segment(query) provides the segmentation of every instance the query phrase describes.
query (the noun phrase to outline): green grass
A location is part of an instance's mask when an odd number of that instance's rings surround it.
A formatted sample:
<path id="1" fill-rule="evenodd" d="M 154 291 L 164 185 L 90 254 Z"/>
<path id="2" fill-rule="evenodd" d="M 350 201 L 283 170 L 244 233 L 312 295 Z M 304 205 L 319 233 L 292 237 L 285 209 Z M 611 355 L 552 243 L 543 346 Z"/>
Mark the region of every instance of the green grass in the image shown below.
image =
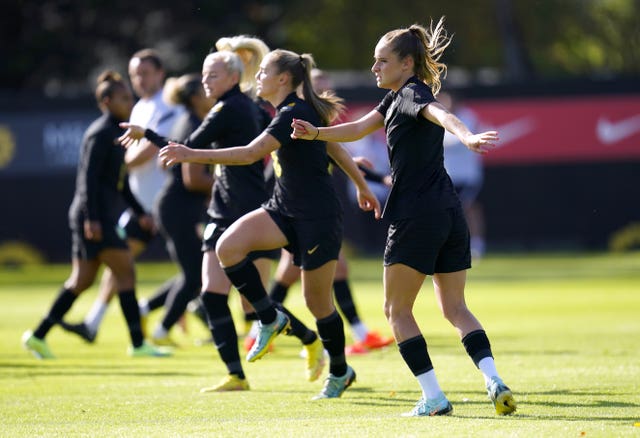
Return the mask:
<path id="1" fill-rule="evenodd" d="M 208 334 L 194 318 L 189 319 L 189 335 L 175 334 L 185 346 L 169 359 L 131 359 L 126 356 L 128 337 L 118 303 L 111 306 L 95 345 L 89 345 L 55 327 L 47 339 L 58 360 L 38 362 L 20 347 L 21 332 L 36 325 L 69 272 L 69 266 L 42 266 L 0 271 L 0 411 L 2 418 L 1 436 L 297 436 L 447 436 L 600 437 L 640 435 L 640 252 L 617 255 L 589 254 L 489 256 L 470 271 L 466 300 L 489 334 L 500 373 L 513 390 L 519 403 L 517 415 L 497 418 L 484 390 L 481 376 L 465 353 L 456 335 L 437 310 L 430 283 L 426 282 L 415 310 L 428 343 L 439 381 L 455 408 L 453 417 L 401 418 L 399 414 L 410 409 L 419 396 L 418 386 L 394 347 L 349 360 L 359 375 L 356 383 L 341 399 L 318 402 L 309 400 L 322 387 L 322 382 L 305 382 L 299 344 L 290 338 L 278 338 L 275 351 L 256 363 L 244 365 L 253 390 L 244 393 L 200 394 L 199 389 L 217 382 L 226 372 L 213 346 L 196 347 L 192 341 Z M 382 313 L 381 260 L 355 260 L 351 261 L 352 285 L 361 314 L 371 328 L 390 333 Z M 175 270 L 168 264 L 142 264 L 139 268 L 139 296 L 148 295 Z M 295 287 L 286 303 L 309 324 L 313 321 Z M 80 298 L 67 318 L 77 321 L 88 308 L 95 295 L 94 288 Z M 232 309 L 240 311 L 236 297 L 232 299 Z"/>

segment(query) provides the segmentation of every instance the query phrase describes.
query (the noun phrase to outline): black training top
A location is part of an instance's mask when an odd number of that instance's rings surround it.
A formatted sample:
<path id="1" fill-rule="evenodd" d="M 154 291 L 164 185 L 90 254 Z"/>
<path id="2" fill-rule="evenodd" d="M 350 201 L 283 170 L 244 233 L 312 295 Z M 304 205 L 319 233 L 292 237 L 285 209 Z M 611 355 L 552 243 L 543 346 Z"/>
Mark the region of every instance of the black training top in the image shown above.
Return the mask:
<path id="1" fill-rule="evenodd" d="M 412 76 L 397 92 L 390 91 L 376 108 L 384 117 L 391 173 L 393 183 L 382 215 L 388 220 L 399 220 L 419 216 L 434 208 L 449 208 L 459 204 L 453 185 L 444 168 L 443 155 L 443 145 L 444 129 L 421 116 L 420 111 L 430 103 L 436 101 L 429 87 L 417 78 Z"/>
<path id="2" fill-rule="evenodd" d="M 158 202 L 168 198 L 175 200 L 180 199 L 191 202 L 203 203 L 207 196 L 201 192 L 188 190 L 184 185 L 182 170 L 182 165 L 175 165 L 170 168 L 170 178 L 166 178 L 165 183 L 158 197 Z M 182 114 L 178 119 L 172 128 L 169 138 L 176 139 L 183 142 L 192 133 L 197 129 L 201 122 L 200 118 L 194 113 L 190 111 Z"/>
<path id="3" fill-rule="evenodd" d="M 258 136 L 267 123 L 265 119 L 266 113 L 236 85 L 220 97 L 198 128 L 191 134 L 184 144 L 192 149 L 217 149 L 247 145 Z M 264 161 L 261 159 L 250 165 L 217 165 L 211 200 L 208 212 L 212 218 L 234 221 L 249 212 L 259 207 L 268 197 L 264 174 Z M 155 144 L 160 146 L 166 143 L 165 139 L 147 129 L 144 135 Z"/>
<path id="4" fill-rule="evenodd" d="M 144 210 L 130 192 L 124 162 L 125 149 L 120 145 L 117 139 L 124 131 L 118 126 L 121 121 L 109 114 L 104 114 L 93 122 L 85 132 L 82 143 L 77 170 L 75 194 L 69 210 L 69 219 L 73 227 L 85 220 L 98 221 L 104 224 L 116 224 L 121 211 L 123 195 L 126 202 L 133 207 L 137 214 L 144 214 Z"/>
<path id="5" fill-rule="evenodd" d="M 295 93 L 290 93 L 277 108 L 277 114 L 265 131 L 280 141 L 281 147 L 272 153 L 274 172 L 276 179 L 272 197 L 264 204 L 265 208 L 278 211 L 284 215 L 299 219 L 312 219 L 334 215 L 342 211 L 329 170 L 329 158 L 324 141 L 295 140 L 290 137 L 292 120 L 296 118 L 306 120 L 317 126 L 321 124 L 319 116 L 310 104 L 299 98 Z"/>

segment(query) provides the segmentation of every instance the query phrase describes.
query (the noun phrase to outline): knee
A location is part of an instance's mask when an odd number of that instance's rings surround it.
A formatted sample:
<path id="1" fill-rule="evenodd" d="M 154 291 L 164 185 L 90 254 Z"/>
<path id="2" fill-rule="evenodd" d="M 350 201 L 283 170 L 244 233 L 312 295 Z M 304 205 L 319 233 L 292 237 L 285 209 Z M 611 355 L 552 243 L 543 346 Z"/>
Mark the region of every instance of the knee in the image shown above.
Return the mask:
<path id="1" fill-rule="evenodd" d="M 405 304 L 391 301 L 387 300 L 384 304 L 384 313 L 386 317 L 388 322 L 392 325 L 397 322 L 411 315 L 411 307 Z"/>
<path id="2" fill-rule="evenodd" d="M 457 304 L 450 306 L 443 306 L 442 311 L 443 316 L 451 323 L 455 325 L 460 319 L 462 317 L 468 313 L 467 307 L 463 304 Z"/>
<path id="3" fill-rule="evenodd" d="M 64 283 L 64 287 L 73 292 L 77 296 L 92 286 L 92 281 L 85 280 L 81 279 L 69 279 Z"/>
<path id="4" fill-rule="evenodd" d="M 387 320 L 390 321 L 391 317 L 391 313 L 392 307 L 390 302 L 389 301 L 385 301 L 383 307 L 384 314 Z"/>
<path id="5" fill-rule="evenodd" d="M 216 243 L 215 251 L 219 261 L 224 266 L 231 266 L 241 261 L 243 257 L 238 258 L 238 250 L 237 245 L 234 244 L 233 239 L 229 238 L 224 233 Z"/>

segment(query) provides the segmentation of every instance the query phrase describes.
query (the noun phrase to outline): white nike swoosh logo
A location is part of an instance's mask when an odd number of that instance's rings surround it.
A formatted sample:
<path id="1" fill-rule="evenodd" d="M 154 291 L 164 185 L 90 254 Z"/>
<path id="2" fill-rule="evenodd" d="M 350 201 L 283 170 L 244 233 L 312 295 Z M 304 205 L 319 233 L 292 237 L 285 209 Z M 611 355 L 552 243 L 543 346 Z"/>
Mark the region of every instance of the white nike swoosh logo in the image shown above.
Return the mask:
<path id="1" fill-rule="evenodd" d="M 609 145 L 620 141 L 635 134 L 640 131 L 640 114 L 615 122 L 612 122 L 605 118 L 601 117 L 598 119 L 596 127 L 596 133 L 599 140 L 604 144 Z"/>
<path id="2" fill-rule="evenodd" d="M 495 129 L 498 133 L 500 139 L 496 146 L 501 147 L 521 137 L 523 137 L 534 131 L 535 125 L 535 121 L 530 117 L 522 117 L 524 118 L 517 119 L 502 125 L 496 127 Z"/>
<path id="3" fill-rule="evenodd" d="M 308 250 L 307 249 L 307 254 L 311 255 L 312 254 L 318 249 L 319 245 L 319 244 L 317 245 L 312 248 Z"/>

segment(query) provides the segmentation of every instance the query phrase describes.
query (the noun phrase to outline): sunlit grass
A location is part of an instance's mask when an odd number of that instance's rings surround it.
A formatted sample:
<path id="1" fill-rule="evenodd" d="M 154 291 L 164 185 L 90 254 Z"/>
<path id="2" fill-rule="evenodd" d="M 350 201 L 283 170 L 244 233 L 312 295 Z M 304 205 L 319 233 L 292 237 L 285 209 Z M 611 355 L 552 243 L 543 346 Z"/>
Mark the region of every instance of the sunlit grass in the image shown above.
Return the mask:
<path id="1" fill-rule="evenodd" d="M 492 255 L 470 270 L 466 299 L 489 333 L 500 374 L 512 388 L 520 405 L 516 416 L 497 418 L 484 390 L 482 378 L 465 353 L 453 330 L 438 313 L 428 281 L 415 307 L 441 384 L 455 408 L 453 417 L 403 419 L 399 414 L 410 409 L 419 396 L 418 386 L 394 347 L 349 359 L 358 374 L 357 382 L 338 400 L 313 402 L 309 399 L 321 388 L 322 382 L 304 382 L 300 344 L 293 338 L 278 338 L 275 351 L 255 364 L 244 364 L 252 389 L 249 393 L 199 394 L 199 389 L 217 382 L 226 372 L 213 346 L 196 347 L 193 340 L 207 337 L 207 331 L 190 315 L 188 320 L 189 334 L 174 330 L 183 347 L 168 359 L 131 359 L 126 356 L 128 337 L 118 304 L 110 308 L 95 345 L 89 345 L 55 327 L 46 339 L 59 359 L 38 362 L 22 349 L 18 340 L 25 329 L 33 328 L 50 304 L 69 271 L 69 266 L 28 267 L 0 272 L 0 410 L 2 417 L 0 436 L 383 436 L 638 436 L 640 432 L 640 254 Z M 390 334 L 382 313 L 381 260 L 355 260 L 351 261 L 352 285 L 359 309 L 367 326 Z M 142 264 L 139 268 L 139 297 L 148 295 L 176 269 L 167 264 Z M 308 323 L 313 323 L 296 286 L 286 304 Z M 95 295 L 94 288 L 81 297 L 67 317 L 74 321 L 84 315 Z M 238 300 L 233 297 L 231 304 L 240 321 Z"/>

